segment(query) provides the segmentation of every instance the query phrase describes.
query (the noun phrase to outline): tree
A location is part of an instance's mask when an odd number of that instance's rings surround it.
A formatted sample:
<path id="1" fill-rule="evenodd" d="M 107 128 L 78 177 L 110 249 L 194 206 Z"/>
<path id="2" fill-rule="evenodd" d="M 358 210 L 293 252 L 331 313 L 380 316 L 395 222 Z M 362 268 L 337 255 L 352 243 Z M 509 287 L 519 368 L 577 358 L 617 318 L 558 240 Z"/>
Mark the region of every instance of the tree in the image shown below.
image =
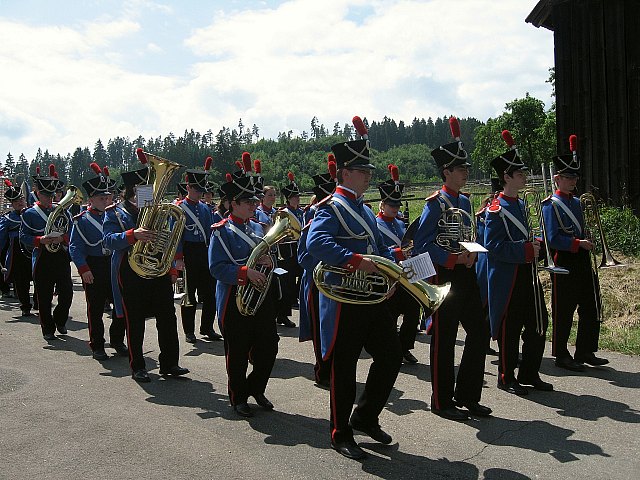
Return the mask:
<path id="1" fill-rule="evenodd" d="M 15 170 L 15 174 L 18 175 L 22 175 L 24 179 L 25 178 L 29 176 L 29 163 L 27 159 L 24 154 L 21 154 L 16 165 Z"/>
<path id="2" fill-rule="evenodd" d="M 93 161 L 99 164 L 101 167 L 108 164 L 109 156 L 100 139 L 99 138 L 95 144 L 93 155 Z"/>
<path id="3" fill-rule="evenodd" d="M 530 166 L 539 166 L 543 160 L 536 148 L 539 142 L 540 129 L 544 123 L 546 117 L 544 107 L 544 103 L 540 100 L 530 96 L 528 91 L 524 99 L 517 99 L 506 104 L 505 123 L 512 134 L 516 142 L 520 149 L 520 154 L 524 162 Z"/>
<path id="4" fill-rule="evenodd" d="M 11 153 L 9 152 L 5 161 L 4 170 L 4 172 L 5 176 L 9 177 L 13 177 L 14 175 L 15 165 L 15 161 Z"/>

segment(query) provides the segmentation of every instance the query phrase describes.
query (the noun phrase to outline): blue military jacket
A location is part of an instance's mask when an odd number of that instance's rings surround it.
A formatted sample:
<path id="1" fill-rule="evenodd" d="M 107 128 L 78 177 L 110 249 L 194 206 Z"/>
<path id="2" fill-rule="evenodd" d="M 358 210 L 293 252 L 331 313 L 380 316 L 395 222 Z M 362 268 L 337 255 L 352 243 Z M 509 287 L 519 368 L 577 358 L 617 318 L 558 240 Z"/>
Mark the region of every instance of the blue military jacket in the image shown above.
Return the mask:
<path id="1" fill-rule="evenodd" d="M 385 217 L 380 211 L 376 217 L 376 221 L 386 246 L 390 249 L 397 261 L 402 261 L 405 257 L 401 247 L 402 239 L 406 231 L 406 225 L 402 220 L 395 218 Z"/>
<path id="2" fill-rule="evenodd" d="M 488 254 L 484 252 L 480 252 L 477 257 L 476 268 L 476 272 L 482 304 L 486 307 L 488 302 L 487 283 L 487 271 L 488 263 L 487 258 Z M 484 236 L 486 217 L 486 212 L 489 205 L 485 205 L 481 210 L 476 213 L 476 227 L 477 231 L 476 242 L 484 246 Z"/>
<path id="3" fill-rule="evenodd" d="M 357 199 L 352 191 L 342 186 L 338 186 L 334 194 L 317 204 L 317 212 L 309 228 L 306 246 L 310 255 L 327 264 L 342 267 L 354 272 L 361 259 L 362 253 L 383 256 L 394 261 L 393 256 L 384 241 L 376 223 L 372 210 L 363 204 L 363 196 Z M 322 356 L 326 359 L 331 354 L 337 331 L 337 320 L 339 313 L 339 303 L 320 294 L 319 303 Z M 330 283 L 340 283 L 340 279 L 331 274 L 324 279 Z M 355 212 L 368 225 L 367 230 L 348 210 Z"/>
<path id="4" fill-rule="evenodd" d="M 583 213 L 579 199 L 570 194 L 564 194 L 558 190 L 554 194 L 542 201 L 542 211 L 549 247 L 554 250 L 558 250 L 576 253 L 579 248 L 579 240 L 585 238 Z"/>
<path id="5" fill-rule="evenodd" d="M 304 341 L 311 340 L 313 334 L 312 327 L 313 303 L 316 299 L 311 298 L 313 282 L 313 271 L 315 267 L 319 262 L 316 258 L 310 255 L 307 249 L 306 243 L 309 231 L 310 224 L 314 217 L 317 208 L 315 204 L 306 210 L 304 214 L 306 223 L 301 233 L 300 239 L 298 240 L 297 257 L 298 262 L 303 270 L 300 280 L 299 301 L 299 341 Z"/>
<path id="6" fill-rule="evenodd" d="M 194 202 L 187 198 L 179 202 L 179 207 L 185 211 L 186 221 L 184 230 L 178 248 L 176 257 L 180 259 L 184 241 L 207 244 L 208 245 L 211 233 L 211 227 L 213 223 L 213 215 L 209 206 L 202 202 Z"/>
<path id="7" fill-rule="evenodd" d="M 20 213 L 13 210 L 0 216 L 0 251 L 7 247 L 6 257 L 4 262 L 4 266 L 6 269 L 5 278 L 6 282 L 11 276 L 12 263 L 13 259 L 13 254 L 22 254 L 20 251 L 14 252 L 14 246 L 19 247 L 15 243 L 16 238 L 19 242 L 19 234 L 22 221 Z"/>
<path id="8" fill-rule="evenodd" d="M 43 247 L 40 244 L 40 239 L 44 234 L 48 216 L 55 210 L 55 204 L 48 208 L 42 208 L 40 202 L 36 202 L 32 207 L 26 208 L 22 214 L 22 222 L 20 232 L 20 241 L 29 248 L 33 248 L 32 255 L 32 273 L 37 267 L 37 263 Z M 66 254 L 66 250 L 69 239 L 69 230 L 64 235 L 64 241 L 59 251 Z M 72 222 L 70 214 L 65 210 L 65 214 L 68 218 L 68 225 L 70 226 Z"/>
<path id="9" fill-rule="evenodd" d="M 111 262 L 111 282 L 116 316 L 120 317 L 124 317 L 124 311 L 122 303 L 122 296 L 119 285 L 119 272 L 122 261 L 128 261 L 127 256 L 131 246 L 136 242 L 134 235 L 134 231 L 137 224 L 138 209 L 127 200 L 118 204 L 108 207 L 105 212 L 103 227 L 103 245 L 108 249 L 112 251 Z"/>
<path id="10" fill-rule="evenodd" d="M 91 256 L 96 257 L 111 256 L 111 251 L 103 247 L 103 224 L 105 213 L 94 209 L 90 209 L 84 211 L 73 218 L 69 250 L 70 255 L 80 274 L 87 272 L 91 269 L 87 264 L 87 257 Z"/>
<path id="11" fill-rule="evenodd" d="M 534 260 L 533 247 L 529 239 L 528 221 L 525 212 L 523 201 L 518 198 L 508 197 L 504 193 L 500 193 L 487 209 L 484 233 L 484 246 L 488 250 L 487 263 L 487 292 L 489 300 L 489 313 L 492 338 L 497 339 L 500 327 L 508 309 L 518 268 L 530 263 Z"/>
<path id="12" fill-rule="evenodd" d="M 271 225 L 273 217 L 277 210 L 275 207 L 267 208 L 261 203 L 256 209 L 255 213 L 255 217 L 258 222 L 265 228 Z"/>
<path id="13" fill-rule="evenodd" d="M 208 252 L 209 268 L 212 276 L 218 280 L 216 290 L 216 303 L 219 325 L 223 327 L 227 301 L 236 301 L 229 298 L 233 285 L 245 285 L 248 281 L 246 263 L 251 252 L 264 236 L 264 232 L 260 224 L 252 220 L 243 221 L 232 214 L 212 226 L 212 234 Z"/>

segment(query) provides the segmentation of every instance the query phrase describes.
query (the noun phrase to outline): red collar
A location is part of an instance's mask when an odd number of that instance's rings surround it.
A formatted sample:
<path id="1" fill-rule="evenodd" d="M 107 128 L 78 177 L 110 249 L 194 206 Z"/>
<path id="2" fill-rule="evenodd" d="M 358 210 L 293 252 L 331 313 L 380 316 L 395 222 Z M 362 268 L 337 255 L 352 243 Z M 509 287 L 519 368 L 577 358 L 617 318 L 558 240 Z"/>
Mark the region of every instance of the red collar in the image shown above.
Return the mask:
<path id="1" fill-rule="evenodd" d="M 517 200 L 517 197 L 511 197 L 506 195 L 502 192 L 500 192 L 499 197 L 503 198 L 508 201 L 512 202 Z"/>
<path id="2" fill-rule="evenodd" d="M 355 194 L 345 189 L 341 186 L 337 186 L 335 190 L 335 193 L 339 194 L 351 200 L 356 200 L 356 198 Z"/>
<path id="3" fill-rule="evenodd" d="M 382 214 L 382 212 L 377 213 L 377 217 L 383 219 L 384 222 L 392 222 L 394 221 L 396 217 L 389 217 Z"/>
<path id="4" fill-rule="evenodd" d="M 442 190 L 449 195 L 455 198 L 456 198 L 459 196 L 459 192 L 455 192 L 445 185 L 443 185 Z"/>
<path id="5" fill-rule="evenodd" d="M 556 190 L 554 194 L 565 199 L 569 199 L 573 198 L 574 195 L 571 193 L 564 193 L 559 190 Z"/>
<path id="6" fill-rule="evenodd" d="M 271 211 L 275 209 L 275 207 L 266 207 L 262 202 L 260 205 L 261 209 L 265 212 L 267 212 Z"/>
<path id="7" fill-rule="evenodd" d="M 193 205 L 197 205 L 199 203 L 198 201 L 194 201 L 189 198 L 190 197 L 185 197 L 183 201 L 185 201 L 189 204 Z"/>
<path id="8" fill-rule="evenodd" d="M 232 213 L 229 216 L 229 217 L 234 223 L 241 224 L 245 224 L 249 222 L 249 218 L 245 220 L 242 219 L 236 216 Z"/>
<path id="9" fill-rule="evenodd" d="M 52 204 L 48 207 L 44 207 L 41 203 L 40 201 L 36 201 L 35 204 L 39 206 L 40 208 L 45 209 L 52 208 L 53 206 L 53 204 Z"/>
<path id="10" fill-rule="evenodd" d="M 92 207 L 88 209 L 89 212 L 95 215 L 101 216 L 104 212 L 96 209 Z"/>

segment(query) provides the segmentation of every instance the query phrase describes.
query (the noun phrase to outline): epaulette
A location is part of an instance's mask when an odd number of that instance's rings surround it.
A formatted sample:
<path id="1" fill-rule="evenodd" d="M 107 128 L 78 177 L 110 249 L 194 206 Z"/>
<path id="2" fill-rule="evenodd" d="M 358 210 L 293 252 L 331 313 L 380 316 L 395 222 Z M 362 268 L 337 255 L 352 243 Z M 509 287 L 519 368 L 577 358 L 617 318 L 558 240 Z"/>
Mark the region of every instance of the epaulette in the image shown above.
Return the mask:
<path id="1" fill-rule="evenodd" d="M 71 218 L 74 220 L 78 219 L 84 215 L 88 210 L 85 210 L 74 216 Z"/>
<path id="2" fill-rule="evenodd" d="M 501 209 L 502 208 L 500 204 L 499 198 L 494 198 L 496 199 L 493 199 L 489 207 L 488 206 L 488 211 L 491 213 L 498 213 Z"/>
<path id="3" fill-rule="evenodd" d="M 464 192 L 460 191 L 459 194 L 460 195 L 462 195 L 468 198 L 470 198 L 472 194 L 471 192 Z"/>
<path id="4" fill-rule="evenodd" d="M 105 211 L 109 210 L 114 209 L 117 207 L 117 204 L 112 204 L 108 206 L 107 206 L 105 210 Z"/>
<path id="5" fill-rule="evenodd" d="M 551 200 L 551 199 L 553 195 L 551 193 L 550 195 L 546 197 L 546 198 L 541 201 L 541 203 L 543 203 L 547 201 Z"/>
<path id="6" fill-rule="evenodd" d="M 228 218 L 223 218 L 221 221 L 216 223 L 211 226 L 211 230 L 217 229 L 225 225 L 228 220 Z"/>
<path id="7" fill-rule="evenodd" d="M 483 214 L 484 214 L 487 209 L 487 205 L 486 205 L 483 207 L 475 213 L 475 216 L 478 217 Z"/>
<path id="8" fill-rule="evenodd" d="M 424 200 L 428 202 L 435 199 L 439 196 L 440 192 L 441 191 L 438 190 Z"/>

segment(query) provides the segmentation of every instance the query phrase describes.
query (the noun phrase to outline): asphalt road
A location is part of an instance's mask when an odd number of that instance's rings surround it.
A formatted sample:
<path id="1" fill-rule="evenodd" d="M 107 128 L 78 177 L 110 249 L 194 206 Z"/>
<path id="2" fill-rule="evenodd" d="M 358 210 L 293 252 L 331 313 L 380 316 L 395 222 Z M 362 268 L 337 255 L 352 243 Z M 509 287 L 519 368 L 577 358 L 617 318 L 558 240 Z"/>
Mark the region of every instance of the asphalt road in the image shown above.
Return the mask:
<path id="1" fill-rule="evenodd" d="M 193 346 L 181 340 L 181 364 L 192 371 L 185 379 L 163 379 L 157 372 L 158 347 L 154 320 L 148 320 L 144 352 L 153 382 L 141 385 L 131 380 L 127 358 L 114 356 L 101 364 L 90 357 L 83 291 L 75 278 L 75 294 L 68 334 L 50 343 L 43 341 L 37 317 L 20 318 L 16 300 L 0 300 L 0 479 L 128 479 L 132 478 L 195 479 L 383 478 L 388 479 L 523 479 L 527 478 L 640 479 L 640 358 L 602 351 L 611 364 L 575 374 L 556 369 L 547 348 L 542 367 L 543 378 L 556 386 L 554 393 L 532 392 L 528 397 L 517 397 L 496 389 L 496 357 L 487 357 L 483 402 L 494 409 L 494 416 L 458 424 L 438 417 L 428 411 L 431 389 L 428 362 L 428 336 L 419 335 L 415 353 L 421 362 L 417 365 L 404 365 L 380 420 L 383 427 L 395 441 L 387 447 L 357 434 L 356 439 L 371 455 L 360 463 L 342 457 L 329 448 L 328 392 L 314 385 L 312 345 L 297 342 L 297 329 L 280 328 L 279 355 L 266 393 L 277 409 L 271 413 L 254 406 L 256 416 L 248 420 L 237 417 L 228 405 L 223 343 L 200 340 Z M 359 365 L 358 383 L 362 387 L 370 361 L 364 353 Z"/>

